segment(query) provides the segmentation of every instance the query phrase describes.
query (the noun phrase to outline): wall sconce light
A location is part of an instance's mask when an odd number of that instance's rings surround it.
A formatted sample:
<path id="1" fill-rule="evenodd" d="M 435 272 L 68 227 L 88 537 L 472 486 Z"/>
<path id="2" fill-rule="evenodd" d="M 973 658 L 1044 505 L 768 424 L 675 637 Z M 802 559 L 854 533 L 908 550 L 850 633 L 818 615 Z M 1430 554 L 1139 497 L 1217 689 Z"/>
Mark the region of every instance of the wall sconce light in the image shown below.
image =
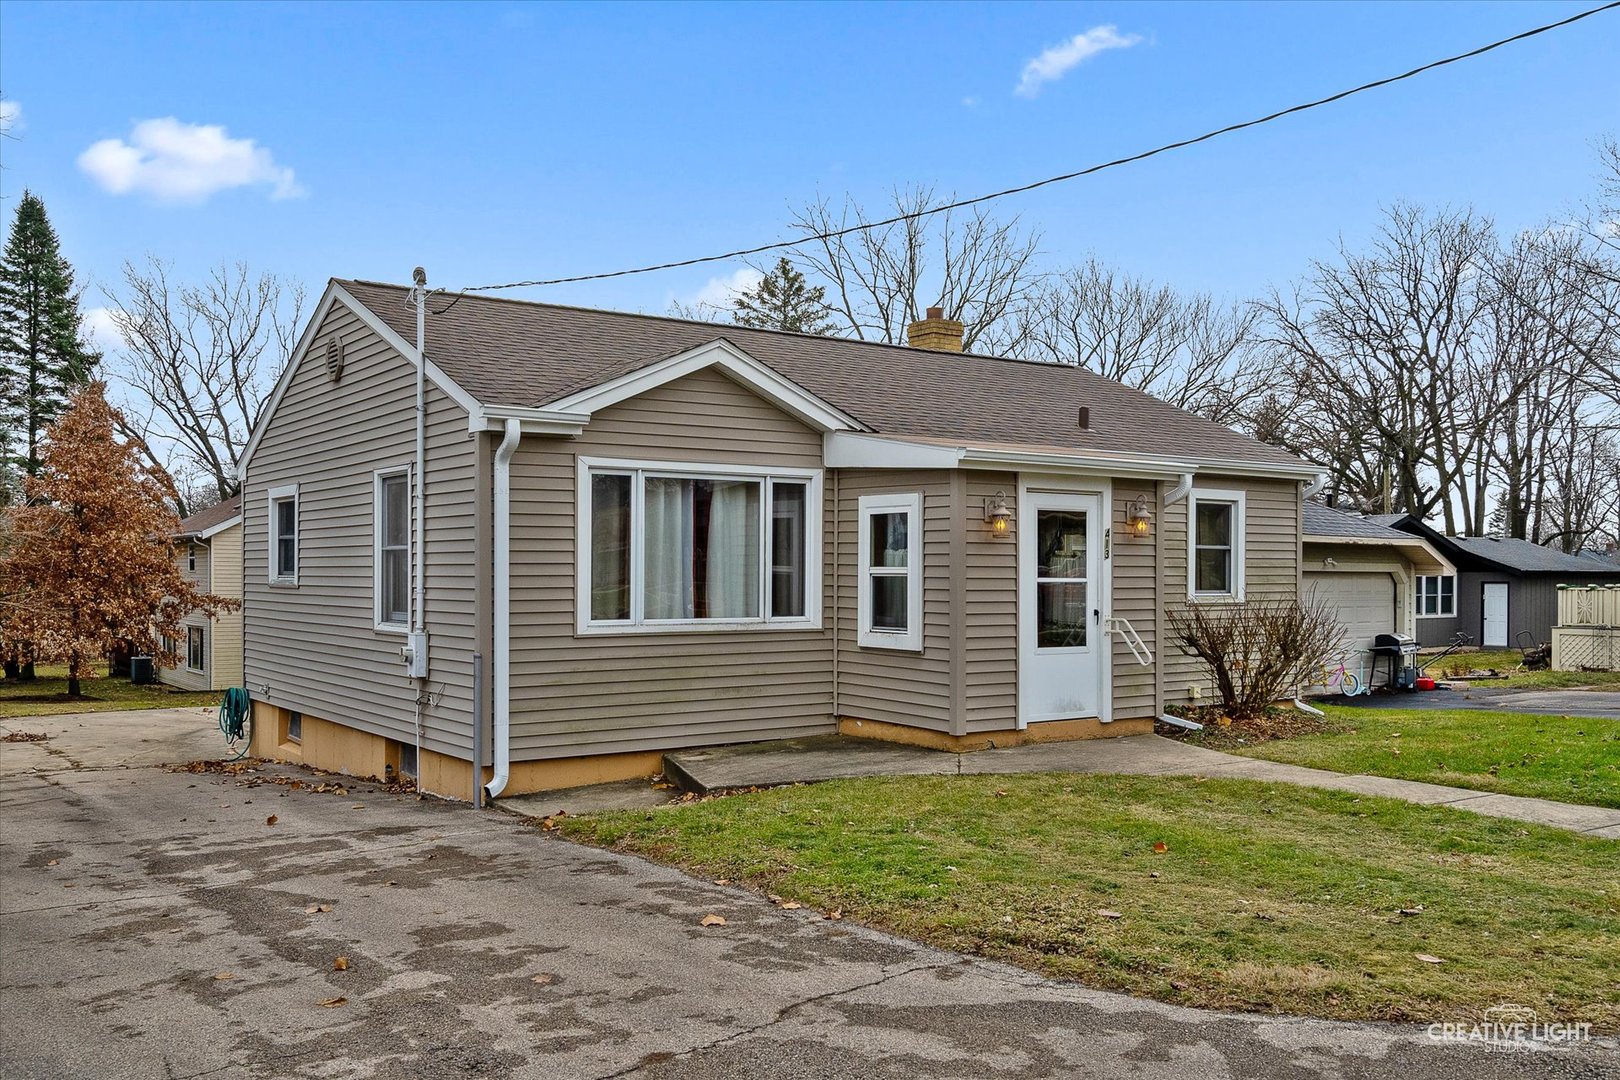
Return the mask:
<path id="1" fill-rule="evenodd" d="M 1150 536 L 1152 532 L 1152 514 L 1148 507 L 1146 496 L 1139 495 L 1131 505 L 1127 513 L 1127 525 L 1132 536 L 1139 538 L 1145 538 Z"/>
<path id="2" fill-rule="evenodd" d="M 1011 516 L 1011 510 L 1003 491 L 998 491 L 995 495 L 986 499 L 985 506 L 985 520 L 990 526 L 992 532 L 998 535 L 1005 534 L 1008 529 Z"/>

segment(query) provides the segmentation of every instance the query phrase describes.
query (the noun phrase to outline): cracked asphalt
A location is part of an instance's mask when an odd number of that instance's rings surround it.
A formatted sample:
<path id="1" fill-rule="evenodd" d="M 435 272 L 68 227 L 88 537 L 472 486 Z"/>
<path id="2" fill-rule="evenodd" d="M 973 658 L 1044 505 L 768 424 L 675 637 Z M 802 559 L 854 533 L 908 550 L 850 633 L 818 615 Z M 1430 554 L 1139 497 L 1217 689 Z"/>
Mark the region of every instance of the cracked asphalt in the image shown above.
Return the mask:
<path id="1" fill-rule="evenodd" d="M 102 749 L 75 745 L 71 717 L 3 725 L 53 731 L 51 742 L 0 745 L 0 1069 L 4 1078 L 227 1078 L 906 1077 L 1379 1078 L 1610 1077 L 1620 1074 L 1620 1052 L 1607 1040 L 1573 1051 L 1509 1053 L 1432 1042 L 1422 1029 L 1200 1012 L 1082 988 L 800 912 L 645 861 L 568 843 L 504 815 L 389 793 L 362 782 L 319 794 L 307 773 L 269 768 L 260 775 L 301 779 L 304 788 L 154 767 L 111 768 L 120 729 L 138 731 L 138 713 L 88 723 Z M 191 748 L 185 738 L 153 737 L 154 744 Z M 706 914 L 723 915 L 725 926 L 702 927 Z"/>

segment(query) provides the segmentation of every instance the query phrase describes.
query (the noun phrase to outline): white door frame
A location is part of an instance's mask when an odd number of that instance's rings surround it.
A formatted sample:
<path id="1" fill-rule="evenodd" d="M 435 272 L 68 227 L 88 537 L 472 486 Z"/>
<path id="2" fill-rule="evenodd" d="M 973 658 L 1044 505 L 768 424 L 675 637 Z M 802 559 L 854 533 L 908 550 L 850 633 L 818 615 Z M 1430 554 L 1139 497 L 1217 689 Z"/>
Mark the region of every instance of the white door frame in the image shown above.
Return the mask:
<path id="1" fill-rule="evenodd" d="M 1510 623 L 1511 608 L 1510 587 L 1508 582 L 1481 582 L 1481 636 L 1481 647 L 1509 647 L 1511 634 Z M 1486 642 L 1487 608 L 1487 599 L 1492 589 L 1501 589 L 1502 605 L 1502 640 L 1500 644 Z"/>
<path id="2" fill-rule="evenodd" d="M 1018 477 L 1016 511 L 1018 523 L 1016 562 L 1016 606 L 1015 629 L 1017 664 L 1017 729 L 1025 730 L 1031 722 L 1046 722 L 1030 717 L 1030 693 L 1026 648 L 1025 617 L 1033 614 L 1029 607 L 1034 601 L 1034 568 L 1025 557 L 1027 530 L 1036 528 L 1035 516 L 1031 508 L 1031 494 L 1091 495 L 1099 498 L 1098 538 L 1100 543 L 1097 605 L 1100 612 L 1095 628 L 1098 657 L 1097 720 L 1109 724 L 1113 718 L 1112 691 L 1112 639 L 1105 631 L 1112 607 L 1112 572 L 1111 529 L 1113 514 L 1112 481 L 1105 477 L 1082 477 L 1020 473 Z"/>

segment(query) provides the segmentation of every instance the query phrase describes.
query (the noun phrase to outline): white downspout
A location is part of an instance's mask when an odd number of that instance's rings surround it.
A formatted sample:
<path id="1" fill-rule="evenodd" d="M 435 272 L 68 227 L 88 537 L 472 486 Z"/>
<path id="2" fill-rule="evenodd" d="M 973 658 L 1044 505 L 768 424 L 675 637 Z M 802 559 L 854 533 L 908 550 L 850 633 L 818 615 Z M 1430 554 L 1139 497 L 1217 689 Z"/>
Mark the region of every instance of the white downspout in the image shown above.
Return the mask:
<path id="1" fill-rule="evenodd" d="M 1326 485 L 1328 481 L 1328 475 L 1325 473 L 1319 473 L 1312 481 L 1308 483 L 1303 492 L 1303 497 L 1308 500 L 1320 492 Z"/>
<path id="2" fill-rule="evenodd" d="M 1185 497 L 1191 491 L 1194 481 L 1194 473 L 1188 472 L 1182 474 L 1177 484 L 1164 495 L 1163 506 L 1168 506 Z"/>
<path id="3" fill-rule="evenodd" d="M 508 782 L 510 770 L 510 714 L 511 608 L 510 591 L 511 551 L 511 462 L 521 438 L 521 422 L 513 417 L 505 421 L 505 433 L 494 457 L 493 480 L 494 519 L 493 684 L 493 774 L 485 789 L 490 799 L 499 796 Z"/>
<path id="4" fill-rule="evenodd" d="M 426 397 L 425 321 L 427 296 L 425 268 L 417 267 L 413 271 L 416 305 L 416 402 L 414 485 L 415 490 L 413 632 L 412 650 L 427 651 L 425 627 L 425 521 Z M 426 656 L 416 657 L 414 665 L 419 673 L 415 721 L 415 781 L 418 794 L 422 792 L 421 780 L 423 769 L 421 746 L 428 686 Z"/>

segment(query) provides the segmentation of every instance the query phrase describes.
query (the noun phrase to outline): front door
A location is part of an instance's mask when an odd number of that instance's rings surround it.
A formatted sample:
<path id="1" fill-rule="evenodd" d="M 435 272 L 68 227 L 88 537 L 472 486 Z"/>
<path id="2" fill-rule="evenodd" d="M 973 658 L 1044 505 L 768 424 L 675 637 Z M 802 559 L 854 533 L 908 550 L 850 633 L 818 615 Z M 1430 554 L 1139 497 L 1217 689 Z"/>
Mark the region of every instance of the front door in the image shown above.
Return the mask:
<path id="1" fill-rule="evenodd" d="M 1101 497 L 1094 494 L 1028 491 L 1019 510 L 1019 715 L 1022 723 L 1099 716 L 1100 663 L 1103 652 L 1102 625 L 1104 596 Z"/>
<path id="2" fill-rule="evenodd" d="M 1495 646 L 1504 647 L 1508 645 L 1508 598 L 1509 588 L 1506 583 L 1483 583 L 1481 644 L 1486 647 Z"/>

